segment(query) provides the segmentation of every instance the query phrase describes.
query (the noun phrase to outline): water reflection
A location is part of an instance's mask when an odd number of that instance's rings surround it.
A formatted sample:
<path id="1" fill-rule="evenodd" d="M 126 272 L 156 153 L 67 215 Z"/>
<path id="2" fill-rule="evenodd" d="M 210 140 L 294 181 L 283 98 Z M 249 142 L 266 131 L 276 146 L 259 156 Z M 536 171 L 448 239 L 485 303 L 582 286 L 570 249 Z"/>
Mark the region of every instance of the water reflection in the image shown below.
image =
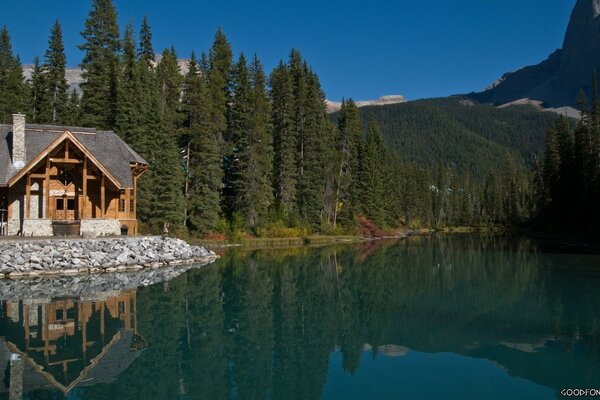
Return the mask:
<path id="1" fill-rule="evenodd" d="M 2 366 L 8 365 L 9 353 L 18 353 L 25 362 L 23 378 L 24 391 L 52 388 L 67 394 L 75 388 L 114 381 L 120 373 L 127 368 L 146 346 L 145 340 L 137 333 L 136 308 L 136 289 L 125 291 L 100 293 L 90 298 L 79 298 L 71 297 L 55 299 L 33 299 L 0 302 L 1 315 L 0 320 L 0 362 Z M 4 384 L 4 391 L 9 390 Z"/>
<path id="2" fill-rule="evenodd" d="M 278 399 L 369 398 L 376 385 L 380 398 L 417 395 L 435 385 L 461 399 L 469 396 L 460 390 L 459 378 L 447 380 L 462 370 L 465 378 L 502 397 L 548 396 L 565 387 L 594 387 L 600 380 L 600 279 L 593 266 L 600 265 L 598 257 L 553 255 L 539 252 L 531 241 L 470 237 L 415 238 L 404 242 L 356 246 L 229 253 L 216 264 L 149 287 L 106 295 L 106 299 L 55 300 L 56 304 L 24 301 L 10 305 L 4 301 L 2 335 L 51 375 L 56 382 L 84 399 L 230 399 Z M 130 360 L 114 370 L 119 376 L 98 380 L 88 387 L 80 377 L 103 354 L 117 335 L 123 336 L 131 332 L 125 348 Z M 70 325 L 62 325 L 60 334 L 48 335 L 43 329 L 59 320 L 61 325 L 71 314 Z M 29 399 L 48 398 L 45 391 L 32 390 Z M 393 385 L 381 381 L 391 373 Z M 421 385 L 424 373 L 428 385 Z"/>

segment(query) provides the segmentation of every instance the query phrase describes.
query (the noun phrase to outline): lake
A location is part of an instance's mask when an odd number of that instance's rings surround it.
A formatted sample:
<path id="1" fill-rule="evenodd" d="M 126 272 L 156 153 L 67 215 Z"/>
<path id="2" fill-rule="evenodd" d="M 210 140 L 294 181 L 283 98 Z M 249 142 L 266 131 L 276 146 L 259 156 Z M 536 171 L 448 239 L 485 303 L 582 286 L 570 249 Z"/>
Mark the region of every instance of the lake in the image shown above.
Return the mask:
<path id="1" fill-rule="evenodd" d="M 35 280 L 24 298 L 24 289 L 0 281 L 0 358 L 1 366 L 0 399 L 8 399 L 7 385 L 11 378 L 7 358 L 10 353 L 19 353 L 24 361 L 23 386 L 26 399 L 336 399 L 397 399 L 401 398 L 446 399 L 555 399 L 563 388 L 600 388 L 600 256 L 552 253 L 552 249 L 529 240 L 467 235 L 420 237 L 394 242 L 375 241 L 355 245 L 249 251 L 229 250 L 216 263 L 162 278 L 143 276 L 127 281 L 126 275 L 73 295 L 68 289 L 87 284 L 70 277 L 48 284 Z M 65 296 L 57 295 L 56 288 L 65 288 Z"/>

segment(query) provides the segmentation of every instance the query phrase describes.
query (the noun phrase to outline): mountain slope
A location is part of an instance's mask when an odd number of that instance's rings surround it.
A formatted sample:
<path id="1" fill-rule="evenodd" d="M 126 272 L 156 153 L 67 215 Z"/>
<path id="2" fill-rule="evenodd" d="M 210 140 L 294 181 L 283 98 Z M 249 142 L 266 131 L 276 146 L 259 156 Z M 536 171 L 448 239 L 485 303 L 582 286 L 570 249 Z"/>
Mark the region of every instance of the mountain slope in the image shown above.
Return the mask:
<path id="1" fill-rule="evenodd" d="M 555 114 L 540 111 L 531 106 L 517 106 L 501 109 L 488 105 L 477 105 L 463 97 L 452 97 L 381 106 L 360 108 L 361 117 L 365 126 L 372 117 L 376 120 L 391 151 L 398 153 L 404 160 L 414 162 L 426 166 L 433 166 L 437 164 L 451 165 L 463 171 L 468 171 L 474 178 L 483 179 L 502 166 L 509 155 L 517 155 L 532 164 L 533 155 L 542 151 L 546 129 L 557 119 Z M 332 118 L 336 118 L 337 114 L 332 114 Z"/>
<path id="2" fill-rule="evenodd" d="M 515 72 L 505 74 L 498 82 L 483 92 L 469 94 L 471 98 L 483 103 L 503 104 L 522 99 L 540 100 L 548 107 L 574 106 L 579 89 L 584 89 L 587 93 L 591 92 L 591 77 L 594 69 L 600 70 L 600 0 L 578 0 L 572 12 L 562 48 L 554 52 L 544 61 L 539 64 L 523 68 Z"/>

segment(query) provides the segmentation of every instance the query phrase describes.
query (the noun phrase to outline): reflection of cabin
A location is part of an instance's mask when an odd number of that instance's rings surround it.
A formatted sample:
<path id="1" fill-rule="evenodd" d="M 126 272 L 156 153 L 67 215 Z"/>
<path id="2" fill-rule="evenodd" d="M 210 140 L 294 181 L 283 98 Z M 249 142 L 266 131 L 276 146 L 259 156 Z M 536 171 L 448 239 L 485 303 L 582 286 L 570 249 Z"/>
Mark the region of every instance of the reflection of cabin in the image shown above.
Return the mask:
<path id="1" fill-rule="evenodd" d="M 18 353 L 25 361 L 25 370 L 23 380 L 23 388 L 27 391 L 36 389 L 51 388 L 57 389 L 66 394 L 77 386 L 85 386 L 111 382 L 128 367 L 146 346 L 142 337 L 137 333 L 136 302 L 136 290 L 100 294 L 89 299 L 73 298 L 56 299 L 52 300 L 0 301 L 0 373 L 4 371 L 10 353 Z M 0 392 L 9 389 L 0 384 Z"/>
<path id="2" fill-rule="evenodd" d="M 25 124 L 25 116 L 16 113 L 13 117 L 13 125 L 0 125 L 0 209 L 7 212 L 0 212 L 5 233 L 9 235 L 44 236 L 65 233 L 98 235 L 119 234 L 123 231 L 133 234 L 137 234 L 137 215 L 136 211 L 137 179 L 147 170 L 147 162 L 113 132 L 93 129 Z"/>

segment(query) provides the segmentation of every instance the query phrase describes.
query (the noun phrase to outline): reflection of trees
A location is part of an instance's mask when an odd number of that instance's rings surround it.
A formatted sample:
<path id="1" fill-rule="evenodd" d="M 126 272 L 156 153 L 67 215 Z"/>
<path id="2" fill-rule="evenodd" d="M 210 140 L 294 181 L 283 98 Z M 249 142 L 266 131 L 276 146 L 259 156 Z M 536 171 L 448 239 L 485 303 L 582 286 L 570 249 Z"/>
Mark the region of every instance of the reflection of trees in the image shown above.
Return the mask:
<path id="1" fill-rule="evenodd" d="M 342 351 L 344 369 L 354 373 L 359 367 L 364 344 L 372 344 L 374 357 L 378 346 L 395 344 L 426 352 L 452 352 L 494 360 L 506 367 L 510 373 L 545 384 L 552 368 L 560 371 L 563 364 L 569 365 L 582 383 L 598 382 L 598 368 L 582 368 L 598 362 L 600 345 L 600 304 L 597 281 L 583 282 L 571 274 L 541 268 L 549 263 L 550 257 L 538 253 L 530 241 L 468 236 L 459 239 L 442 237 L 419 238 L 386 244 L 378 248 L 354 246 L 231 253 L 212 266 L 186 274 L 170 282 L 168 293 L 159 285 L 138 292 L 139 325 L 149 344 L 148 349 L 108 391 L 120 398 L 201 398 L 220 399 L 234 397 L 240 399 L 320 399 L 326 379 L 330 353 L 337 347 Z M 541 363 L 546 366 L 546 374 L 538 373 Z M 522 351 L 531 347 L 533 354 Z"/>

